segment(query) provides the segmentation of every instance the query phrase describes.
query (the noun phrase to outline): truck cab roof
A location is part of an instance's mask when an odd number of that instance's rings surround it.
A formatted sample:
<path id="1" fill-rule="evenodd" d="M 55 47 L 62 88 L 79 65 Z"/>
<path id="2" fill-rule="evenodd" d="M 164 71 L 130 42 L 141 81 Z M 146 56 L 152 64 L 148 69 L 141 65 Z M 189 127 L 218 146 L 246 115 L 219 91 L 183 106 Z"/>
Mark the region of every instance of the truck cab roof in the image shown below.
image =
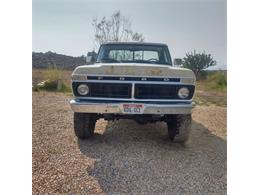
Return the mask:
<path id="1" fill-rule="evenodd" d="M 167 44 L 162 43 L 158 43 L 144 42 L 106 42 L 101 44 L 102 45 L 140 45 L 155 46 L 166 46 L 167 48 Z"/>

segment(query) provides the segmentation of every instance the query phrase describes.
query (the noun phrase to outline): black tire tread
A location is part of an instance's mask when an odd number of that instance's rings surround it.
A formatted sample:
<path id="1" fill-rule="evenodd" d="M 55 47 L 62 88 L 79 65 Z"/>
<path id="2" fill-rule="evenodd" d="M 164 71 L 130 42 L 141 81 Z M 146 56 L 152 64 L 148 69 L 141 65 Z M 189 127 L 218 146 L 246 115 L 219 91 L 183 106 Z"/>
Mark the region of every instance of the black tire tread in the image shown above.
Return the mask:
<path id="1" fill-rule="evenodd" d="M 81 139 L 85 139 L 90 137 L 94 135 L 94 132 L 96 120 L 93 116 L 92 114 L 84 113 L 74 113 L 74 128 L 75 134 L 77 137 Z"/>
<path id="2" fill-rule="evenodd" d="M 171 117 L 171 121 L 167 122 L 168 128 L 168 132 L 170 139 L 174 140 L 174 142 L 179 143 L 184 143 L 188 140 L 191 128 L 191 124 L 192 120 L 191 114 L 186 114 L 188 115 L 174 115 Z M 176 135 L 174 135 L 174 132 L 176 132 Z"/>

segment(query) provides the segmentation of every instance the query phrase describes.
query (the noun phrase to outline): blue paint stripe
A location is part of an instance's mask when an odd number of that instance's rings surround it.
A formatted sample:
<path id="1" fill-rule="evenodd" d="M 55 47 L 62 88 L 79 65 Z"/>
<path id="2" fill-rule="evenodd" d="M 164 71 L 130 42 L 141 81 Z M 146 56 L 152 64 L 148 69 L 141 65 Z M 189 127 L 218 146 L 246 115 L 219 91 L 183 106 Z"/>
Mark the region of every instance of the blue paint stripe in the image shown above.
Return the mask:
<path id="1" fill-rule="evenodd" d="M 155 81 L 172 82 L 180 82 L 180 78 L 159 78 L 143 77 L 121 77 L 105 76 L 87 76 L 87 79 L 90 80 L 117 80 L 134 81 Z"/>

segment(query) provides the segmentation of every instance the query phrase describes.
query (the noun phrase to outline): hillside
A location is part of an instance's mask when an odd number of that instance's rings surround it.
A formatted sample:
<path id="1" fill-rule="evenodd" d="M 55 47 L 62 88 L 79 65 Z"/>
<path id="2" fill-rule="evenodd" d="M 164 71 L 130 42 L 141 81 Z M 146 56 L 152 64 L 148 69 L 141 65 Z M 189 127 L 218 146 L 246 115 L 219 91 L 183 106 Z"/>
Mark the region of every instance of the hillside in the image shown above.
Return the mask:
<path id="1" fill-rule="evenodd" d="M 67 69 L 73 69 L 77 66 L 81 65 L 86 64 L 86 61 L 85 56 L 74 57 L 65 55 L 59 54 L 49 51 L 44 53 L 40 52 L 32 52 L 32 64 L 33 68 L 45 68 L 56 65 L 58 68 Z"/>

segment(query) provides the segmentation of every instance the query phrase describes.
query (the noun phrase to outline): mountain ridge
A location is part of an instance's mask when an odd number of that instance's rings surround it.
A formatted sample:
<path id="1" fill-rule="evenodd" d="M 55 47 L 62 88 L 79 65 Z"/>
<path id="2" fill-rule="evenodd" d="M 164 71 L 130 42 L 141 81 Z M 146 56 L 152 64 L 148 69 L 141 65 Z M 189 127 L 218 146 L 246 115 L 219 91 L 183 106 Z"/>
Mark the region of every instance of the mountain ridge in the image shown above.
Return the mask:
<path id="1" fill-rule="evenodd" d="M 86 64 L 86 58 L 84 55 L 76 57 L 71 56 L 62 54 L 60 54 L 50 51 L 46 52 L 32 52 L 32 67 L 35 68 L 45 68 L 52 67 L 56 66 L 57 68 L 64 69 L 73 69 L 78 66 Z"/>

